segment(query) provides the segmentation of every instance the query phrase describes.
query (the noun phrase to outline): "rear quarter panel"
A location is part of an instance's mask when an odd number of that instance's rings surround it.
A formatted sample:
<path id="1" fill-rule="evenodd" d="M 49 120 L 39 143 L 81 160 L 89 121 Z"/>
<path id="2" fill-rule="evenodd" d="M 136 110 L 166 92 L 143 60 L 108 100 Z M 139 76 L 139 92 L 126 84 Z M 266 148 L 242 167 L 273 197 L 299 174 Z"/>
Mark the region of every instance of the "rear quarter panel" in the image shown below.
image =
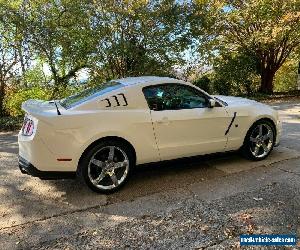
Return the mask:
<path id="1" fill-rule="evenodd" d="M 41 136 L 51 151 L 59 158 L 72 158 L 73 165 L 71 167 L 73 171 L 77 168 L 77 164 L 81 156 L 88 146 L 94 142 L 102 138 L 112 136 L 120 137 L 128 141 L 135 148 L 137 159 L 137 164 L 159 161 L 160 159 L 154 135 L 150 112 L 145 99 L 142 94 L 141 88 L 132 88 L 127 90 L 125 88 L 102 96 L 93 101 L 74 109 L 69 110 L 61 116 L 52 117 L 48 121 L 50 129 Z M 129 105 L 126 106 L 120 102 L 120 106 L 116 106 L 115 100 L 113 96 L 123 92 Z M 111 107 L 107 107 L 106 97 L 111 100 Z"/>

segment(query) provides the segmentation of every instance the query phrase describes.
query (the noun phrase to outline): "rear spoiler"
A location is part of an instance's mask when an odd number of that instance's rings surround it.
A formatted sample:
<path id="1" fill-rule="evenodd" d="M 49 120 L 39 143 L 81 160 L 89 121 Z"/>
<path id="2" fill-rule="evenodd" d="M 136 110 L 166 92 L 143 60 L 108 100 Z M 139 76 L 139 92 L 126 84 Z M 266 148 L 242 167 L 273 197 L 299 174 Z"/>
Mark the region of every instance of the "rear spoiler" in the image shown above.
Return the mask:
<path id="1" fill-rule="evenodd" d="M 22 110 L 26 111 L 25 112 L 34 116 L 40 117 L 51 116 L 57 116 L 59 111 L 60 116 L 61 114 L 61 113 L 58 109 L 56 102 L 50 101 L 36 100 L 32 100 L 32 99 L 22 103 Z"/>

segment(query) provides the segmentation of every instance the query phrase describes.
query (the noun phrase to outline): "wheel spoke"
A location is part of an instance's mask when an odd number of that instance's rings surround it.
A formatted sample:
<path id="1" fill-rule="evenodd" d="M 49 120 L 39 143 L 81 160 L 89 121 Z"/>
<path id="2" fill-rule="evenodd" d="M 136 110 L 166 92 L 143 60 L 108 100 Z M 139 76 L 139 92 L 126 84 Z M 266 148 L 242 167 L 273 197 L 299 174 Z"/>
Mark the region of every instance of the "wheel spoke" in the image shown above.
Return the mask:
<path id="1" fill-rule="evenodd" d="M 111 190 L 117 187 L 122 184 L 126 178 L 128 174 L 129 170 L 129 160 L 125 152 L 119 147 L 110 145 L 111 146 L 105 146 L 101 148 L 96 152 L 94 154 L 91 158 L 88 167 L 88 176 L 93 185 L 100 190 Z M 109 177 L 111 180 L 110 182 Z"/>
<path id="2" fill-rule="evenodd" d="M 268 133 L 267 134 L 263 136 L 263 139 L 264 141 L 268 139 L 271 139 L 272 135 L 272 131 L 268 131 Z"/>
<path id="3" fill-rule="evenodd" d="M 114 169 L 125 167 L 127 167 L 128 163 L 128 162 L 129 161 L 125 160 L 122 162 L 118 162 L 114 164 Z"/>
<path id="4" fill-rule="evenodd" d="M 273 140 L 274 136 L 274 132 L 272 128 L 269 124 L 265 123 L 259 123 L 251 132 L 249 139 L 250 146 L 250 150 L 253 156 L 257 159 L 261 159 L 267 156 L 270 152 L 273 146 L 274 141 Z"/>
<path id="5" fill-rule="evenodd" d="M 91 160 L 91 164 L 92 163 L 97 166 L 103 168 L 104 164 L 105 163 L 101 161 L 94 158 L 94 159 Z"/>
<path id="6" fill-rule="evenodd" d="M 113 161 L 114 157 L 115 146 L 114 148 L 114 146 L 110 146 L 109 149 L 109 154 L 108 159 L 109 161 Z"/>
<path id="7" fill-rule="evenodd" d="M 268 148 L 266 144 L 264 143 L 262 143 L 262 145 L 264 152 L 268 152 Z"/>
<path id="8" fill-rule="evenodd" d="M 111 181 L 112 179 L 113 184 L 115 187 L 119 185 L 119 181 L 118 181 L 117 177 L 114 172 L 110 175 Z"/>
<path id="9" fill-rule="evenodd" d="M 102 179 L 106 176 L 106 172 L 103 170 L 102 170 L 100 175 L 93 181 L 97 184 L 102 180 L 104 180 Z"/>
<path id="10" fill-rule="evenodd" d="M 263 125 L 261 125 L 263 124 L 259 125 L 259 136 L 263 136 Z"/>

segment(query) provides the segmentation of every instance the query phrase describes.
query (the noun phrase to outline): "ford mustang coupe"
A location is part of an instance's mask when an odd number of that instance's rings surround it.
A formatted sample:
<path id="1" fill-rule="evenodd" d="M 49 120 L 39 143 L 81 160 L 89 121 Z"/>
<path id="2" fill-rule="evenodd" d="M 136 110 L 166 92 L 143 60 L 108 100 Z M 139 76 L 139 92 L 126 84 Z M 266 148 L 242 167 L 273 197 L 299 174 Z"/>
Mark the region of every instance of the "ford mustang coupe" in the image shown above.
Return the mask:
<path id="1" fill-rule="evenodd" d="M 107 193 L 115 191 L 124 185 L 133 167 L 137 165 L 199 155 L 236 150 L 240 150 L 248 158 L 254 160 L 261 160 L 268 156 L 275 145 L 279 143 L 281 127 L 277 111 L 268 106 L 255 101 L 237 97 L 213 96 L 191 84 L 180 80 L 163 77 L 134 77 L 110 81 L 93 88 L 88 89 L 59 101 L 48 101 L 30 100 L 22 104 L 22 108 L 26 113 L 23 126 L 19 134 L 19 167 L 22 172 L 43 179 L 63 178 L 79 176 L 93 191 Z"/>

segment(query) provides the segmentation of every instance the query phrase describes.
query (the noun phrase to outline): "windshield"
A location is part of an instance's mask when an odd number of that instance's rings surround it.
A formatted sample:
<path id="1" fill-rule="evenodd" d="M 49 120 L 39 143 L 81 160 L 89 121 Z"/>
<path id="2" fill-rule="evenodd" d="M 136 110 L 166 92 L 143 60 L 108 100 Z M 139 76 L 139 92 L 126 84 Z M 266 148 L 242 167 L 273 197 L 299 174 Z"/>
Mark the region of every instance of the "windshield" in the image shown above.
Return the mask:
<path id="1" fill-rule="evenodd" d="M 94 98 L 95 97 L 99 96 L 116 89 L 120 88 L 124 86 L 120 83 L 114 81 L 110 81 L 110 82 L 103 83 L 95 87 L 84 90 L 83 91 L 76 94 L 68 97 L 60 101 L 60 105 L 66 109 L 68 109 L 75 106 Z"/>

